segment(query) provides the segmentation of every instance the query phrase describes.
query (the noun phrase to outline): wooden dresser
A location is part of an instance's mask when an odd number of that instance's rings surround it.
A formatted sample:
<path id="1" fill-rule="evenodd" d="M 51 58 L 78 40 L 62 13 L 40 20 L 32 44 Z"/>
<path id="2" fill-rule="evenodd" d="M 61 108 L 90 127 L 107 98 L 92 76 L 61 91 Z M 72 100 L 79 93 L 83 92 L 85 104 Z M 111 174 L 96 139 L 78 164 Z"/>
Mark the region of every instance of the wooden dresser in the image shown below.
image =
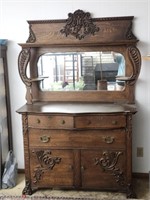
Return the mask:
<path id="1" fill-rule="evenodd" d="M 120 18 L 111 18 L 93 19 L 93 23 L 91 26 L 91 17 L 88 25 L 92 27 L 93 33 L 85 32 L 82 36 L 80 32 L 71 34 L 71 29 L 65 27 L 66 20 L 38 21 L 30 21 L 30 34 L 26 44 L 21 44 L 22 50 L 19 56 L 19 71 L 21 78 L 25 84 L 27 89 L 26 97 L 27 103 L 16 112 L 22 114 L 25 163 L 25 174 L 26 184 L 23 193 L 30 195 L 36 190 L 42 188 L 54 188 L 84 190 L 100 190 L 119 191 L 127 193 L 128 198 L 137 197 L 133 190 L 132 179 L 132 117 L 137 111 L 134 102 L 134 87 L 140 71 L 140 54 L 135 45 L 137 41 L 131 30 L 131 22 L 134 17 L 124 17 Z M 62 87 L 63 91 L 58 90 L 58 81 L 55 82 L 55 88 L 57 83 L 57 90 L 43 88 L 45 78 L 45 74 L 39 75 L 37 64 L 41 55 L 50 52 L 66 52 L 82 51 L 93 52 L 102 51 L 106 52 L 109 51 L 119 52 L 124 56 L 126 63 L 125 75 L 117 78 L 120 81 L 124 84 L 124 88 L 119 91 L 114 87 L 114 83 L 111 82 L 114 88 L 113 90 L 97 88 L 92 86 L 95 90 L 87 90 L 81 89 L 82 83 L 80 79 L 80 87 L 73 92 L 71 88 L 71 81 Z M 89 67 L 86 76 L 86 84 L 90 79 L 94 83 L 92 75 L 94 69 Z M 86 14 L 82 10 L 78 10 L 72 15 L 75 19 L 79 15 L 82 19 Z M 29 63 L 30 77 L 27 76 L 27 67 Z M 112 32 L 108 31 L 108 23 Z M 82 66 L 82 75 L 84 78 L 84 71 Z M 74 88 L 77 81 L 73 81 Z M 127 30 L 126 35 L 123 33 Z M 103 39 L 99 37 L 103 35 Z M 58 78 L 62 78 L 57 74 Z"/>

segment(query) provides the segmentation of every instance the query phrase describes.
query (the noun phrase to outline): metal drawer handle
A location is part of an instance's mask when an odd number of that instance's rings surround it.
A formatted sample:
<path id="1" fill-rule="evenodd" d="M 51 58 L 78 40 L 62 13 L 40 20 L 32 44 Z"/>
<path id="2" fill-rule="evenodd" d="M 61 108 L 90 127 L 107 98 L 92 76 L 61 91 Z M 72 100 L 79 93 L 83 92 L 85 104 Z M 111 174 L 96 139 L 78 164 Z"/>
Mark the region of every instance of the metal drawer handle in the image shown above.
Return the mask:
<path id="1" fill-rule="evenodd" d="M 89 119 L 87 123 L 89 125 L 92 123 Z"/>
<path id="2" fill-rule="evenodd" d="M 50 141 L 50 137 L 43 135 L 45 136 L 41 136 L 40 139 L 41 142 L 46 143 Z"/>
<path id="3" fill-rule="evenodd" d="M 65 124 L 65 120 L 63 120 L 62 119 L 61 124 Z"/>
<path id="4" fill-rule="evenodd" d="M 40 119 L 37 119 L 37 123 L 39 124 L 41 122 Z"/>
<path id="5" fill-rule="evenodd" d="M 105 136 L 107 137 L 103 137 L 104 141 L 108 144 L 112 144 L 115 140 L 115 138 L 110 136 Z"/>
<path id="6" fill-rule="evenodd" d="M 112 120 L 112 125 L 117 125 L 117 121 L 115 119 L 113 122 Z"/>

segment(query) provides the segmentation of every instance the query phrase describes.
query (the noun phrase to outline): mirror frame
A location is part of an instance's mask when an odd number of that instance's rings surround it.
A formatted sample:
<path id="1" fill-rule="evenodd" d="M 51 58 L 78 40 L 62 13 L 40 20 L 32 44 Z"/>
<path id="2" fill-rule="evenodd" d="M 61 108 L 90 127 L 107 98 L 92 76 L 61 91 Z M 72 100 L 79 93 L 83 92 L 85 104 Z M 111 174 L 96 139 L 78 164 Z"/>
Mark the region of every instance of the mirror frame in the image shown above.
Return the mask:
<path id="1" fill-rule="evenodd" d="M 103 102 L 107 103 L 111 102 L 128 103 L 134 103 L 135 93 L 135 84 L 139 75 L 141 66 L 141 55 L 136 45 L 138 41 L 132 32 L 132 23 L 134 16 L 99 18 L 91 18 L 90 12 L 85 12 L 81 10 L 78 10 L 73 13 L 68 13 L 68 20 L 48 20 L 28 21 L 29 25 L 29 37 L 26 43 L 19 44 L 22 48 L 18 58 L 18 62 L 19 74 L 27 89 L 26 96 L 27 104 L 31 104 L 37 101 L 48 101 L 91 102 Z M 120 53 L 124 56 L 126 65 L 126 77 L 121 77 L 121 80 L 125 81 L 125 89 L 122 91 L 93 90 L 77 91 L 41 91 L 38 83 L 46 77 L 38 77 L 37 64 L 39 57 L 43 54 L 51 52 L 51 53 L 60 52 L 79 52 L 83 51 L 114 51 Z M 28 70 L 30 72 L 30 76 L 26 74 Z"/>

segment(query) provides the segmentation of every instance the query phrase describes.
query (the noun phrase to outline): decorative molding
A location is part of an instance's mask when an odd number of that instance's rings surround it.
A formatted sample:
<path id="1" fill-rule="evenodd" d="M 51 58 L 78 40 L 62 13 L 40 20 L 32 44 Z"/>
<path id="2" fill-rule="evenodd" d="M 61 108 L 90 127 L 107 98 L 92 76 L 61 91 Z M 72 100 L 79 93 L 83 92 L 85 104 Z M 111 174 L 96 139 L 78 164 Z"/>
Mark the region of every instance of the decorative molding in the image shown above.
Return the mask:
<path id="1" fill-rule="evenodd" d="M 131 81 L 129 81 L 130 86 L 131 85 L 135 84 L 136 81 L 139 75 L 141 67 L 141 56 L 139 50 L 134 46 L 130 46 L 129 48 L 128 46 L 127 52 L 128 50 L 129 59 L 131 60 L 133 69 L 133 73 L 131 77 Z"/>
<path id="2" fill-rule="evenodd" d="M 32 83 L 31 84 L 31 79 L 28 78 L 26 74 L 27 66 L 30 60 L 31 53 L 30 52 L 30 48 L 25 48 L 27 49 L 23 49 L 20 53 L 18 59 L 18 67 L 20 76 L 22 80 L 27 87 L 30 87 Z"/>
<path id="3" fill-rule="evenodd" d="M 104 171 L 108 171 L 112 172 L 112 174 L 115 178 L 116 182 L 122 187 L 125 187 L 127 192 L 127 197 L 130 198 L 135 198 L 136 196 L 136 195 L 133 190 L 132 185 L 127 183 L 125 179 L 125 177 L 123 171 L 117 167 L 117 164 L 120 156 L 123 155 L 123 152 L 118 151 L 118 152 L 105 151 L 104 153 L 103 151 L 103 157 L 101 158 L 95 158 L 95 165 L 100 165 L 101 167 Z"/>
<path id="4" fill-rule="evenodd" d="M 99 27 L 95 27 L 97 26 L 94 24 L 89 12 L 85 12 L 81 10 L 76 10 L 73 14 L 71 13 L 68 14 L 68 18 L 66 24 L 63 29 L 60 30 L 61 33 L 66 35 L 66 38 L 69 35 L 71 35 L 75 37 L 80 40 L 84 38 L 86 36 L 91 34 L 92 35 L 99 31 Z"/>
<path id="5" fill-rule="evenodd" d="M 22 195 L 32 195 L 33 192 L 31 188 L 31 184 L 30 181 L 26 181 L 25 187 L 22 192 Z"/>
<path id="6" fill-rule="evenodd" d="M 32 29 L 32 25 L 29 25 L 29 36 L 26 42 L 27 43 L 32 43 L 36 42 L 36 37 Z"/>
<path id="7" fill-rule="evenodd" d="M 28 131 L 28 119 L 26 114 L 24 114 L 22 115 L 23 129 L 23 134 L 26 135 L 27 135 Z"/>
<path id="8" fill-rule="evenodd" d="M 126 38 L 129 40 L 136 40 L 137 39 L 133 33 L 132 32 L 132 22 L 131 22 L 126 34 Z"/>
<path id="9" fill-rule="evenodd" d="M 55 165 L 60 163 L 61 162 L 61 158 L 59 157 L 52 157 L 51 155 L 51 151 L 49 150 L 43 150 L 39 151 L 33 151 L 33 153 L 35 153 L 37 158 L 39 162 L 39 166 L 36 167 L 33 174 L 33 183 L 35 184 L 40 181 L 42 176 L 44 173 L 44 171 L 51 170 L 55 167 Z"/>

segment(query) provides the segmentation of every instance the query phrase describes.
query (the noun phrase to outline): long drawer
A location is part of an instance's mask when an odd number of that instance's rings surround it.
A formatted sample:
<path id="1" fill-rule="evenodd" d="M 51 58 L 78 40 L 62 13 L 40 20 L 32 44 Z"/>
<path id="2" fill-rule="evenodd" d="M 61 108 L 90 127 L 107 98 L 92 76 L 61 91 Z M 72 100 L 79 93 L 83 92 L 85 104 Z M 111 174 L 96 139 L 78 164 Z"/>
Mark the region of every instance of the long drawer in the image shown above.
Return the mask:
<path id="1" fill-rule="evenodd" d="M 98 147 L 96 148 L 103 147 L 124 148 L 125 148 L 125 146 L 126 134 L 124 129 L 108 130 L 85 130 L 79 131 L 75 130 L 71 131 L 67 130 L 49 130 L 43 129 L 45 130 L 39 129 L 29 129 L 29 143 L 30 147 L 42 147 L 69 148 L 83 148 Z"/>

